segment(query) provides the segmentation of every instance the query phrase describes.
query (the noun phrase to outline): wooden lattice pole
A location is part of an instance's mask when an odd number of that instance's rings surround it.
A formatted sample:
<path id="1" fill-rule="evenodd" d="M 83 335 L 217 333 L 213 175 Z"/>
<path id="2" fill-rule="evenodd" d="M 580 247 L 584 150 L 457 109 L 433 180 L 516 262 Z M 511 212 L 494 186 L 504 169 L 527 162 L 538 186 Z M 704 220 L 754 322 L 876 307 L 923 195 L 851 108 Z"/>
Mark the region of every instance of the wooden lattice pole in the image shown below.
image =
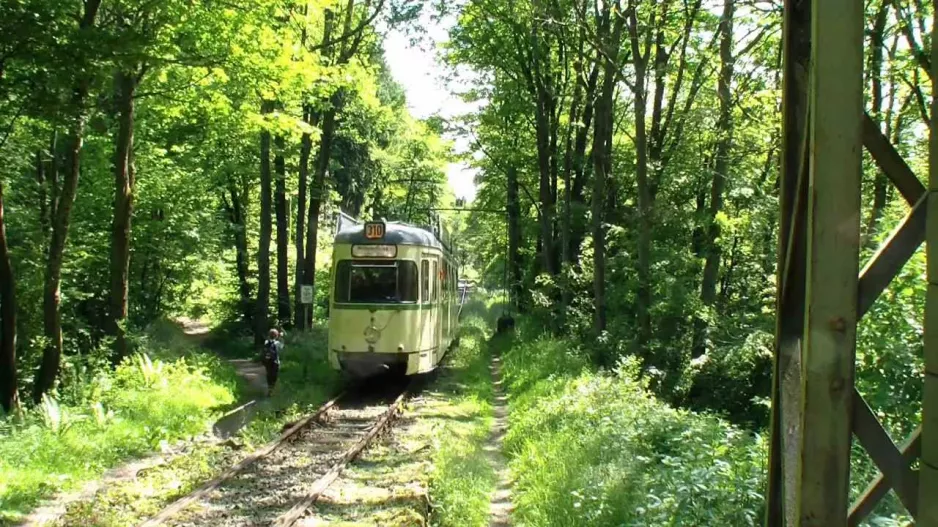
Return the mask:
<path id="1" fill-rule="evenodd" d="M 938 109 L 938 87 L 932 82 L 931 126 L 929 144 L 929 163 L 928 206 L 926 233 L 927 278 L 928 282 L 926 303 L 924 356 L 925 370 L 921 456 L 918 495 L 918 525 L 929 527 L 938 527 L 938 131 L 936 118 Z M 938 43 L 933 36 L 931 55 L 932 79 L 938 78 Z M 938 5 L 933 1 L 933 15 L 938 23 Z"/>
<path id="2" fill-rule="evenodd" d="M 812 3 L 811 46 L 811 66 L 809 78 L 809 182 L 806 229 L 807 238 L 805 331 L 802 346 L 802 447 L 797 488 L 797 525 L 808 526 L 845 525 L 849 501 L 849 475 L 855 359 L 860 232 L 860 186 L 862 178 L 863 37 L 864 13 L 862 0 L 835 1 L 823 0 Z"/>

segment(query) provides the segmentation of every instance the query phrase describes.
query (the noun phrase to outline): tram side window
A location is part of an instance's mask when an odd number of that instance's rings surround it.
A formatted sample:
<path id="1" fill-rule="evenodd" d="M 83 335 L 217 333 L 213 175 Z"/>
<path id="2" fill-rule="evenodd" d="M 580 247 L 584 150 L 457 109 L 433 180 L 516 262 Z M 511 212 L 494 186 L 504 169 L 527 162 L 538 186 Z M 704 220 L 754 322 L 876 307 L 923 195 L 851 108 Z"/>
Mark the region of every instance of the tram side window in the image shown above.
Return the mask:
<path id="1" fill-rule="evenodd" d="M 430 302 L 430 268 L 428 260 L 423 260 L 421 266 L 421 302 Z"/>
<path id="2" fill-rule="evenodd" d="M 342 260 L 337 264 L 335 294 L 335 301 L 342 303 L 408 303 L 417 301 L 417 270 L 415 262 L 405 261 L 392 261 Z"/>
<path id="3" fill-rule="evenodd" d="M 438 279 L 437 264 L 434 260 L 432 263 L 431 261 L 430 286 L 430 301 L 433 302 L 437 301 Z"/>

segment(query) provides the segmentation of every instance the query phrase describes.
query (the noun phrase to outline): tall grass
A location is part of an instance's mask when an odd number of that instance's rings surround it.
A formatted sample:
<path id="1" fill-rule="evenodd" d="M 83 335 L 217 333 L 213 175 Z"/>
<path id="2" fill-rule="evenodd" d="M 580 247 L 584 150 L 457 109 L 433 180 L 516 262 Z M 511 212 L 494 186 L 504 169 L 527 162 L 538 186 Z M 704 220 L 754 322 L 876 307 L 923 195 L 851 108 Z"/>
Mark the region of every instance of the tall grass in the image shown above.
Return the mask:
<path id="1" fill-rule="evenodd" d="M 674 409 L 654 398 L 639 379 L 637 362 L 625 361 L 613 372 L 601 373 L 588 367 L 588 352 L 573 342 L 538 336 L 522 322 L 518 336 L 501 337 L 495 344 L 503 350 L 505 378 L 510 397 L 510 429 L 505 441 L 516 480 L 514 496 L 516 522 L 527 526 L 682 525 L 691 526 L 758 525 L 762 519 L 766 442 L 715 417 Z"/>
<path id="2" fill-rule="evenodd" d="M 483 302 L 474 302 L 466 306 L 460 332 L 460 345 L 452 351 L 437 389 L 445 398 L 437 412 L 447 414 L 434 434 L 435 441 L 432 457 L 433 469 L 430 482 L 430 491 L 433 503 L 432 524 L 445 527 L 474 527 L 488 524 L 489 497 L 495 485 L 495 475 L 483 447 L 492 423 L 492 388 L 489 370 L 489 357 L 486 342 L 491 325 L 482 317 L 488 312 Z"/>
<path id="3" fill-rule="evenodd" d="M 54 393 L 19 417 L 9 417 L 0 422 L 0 522 L 18 521 L 43 498 L 98 476 L 106 469 L 128 458 L 158 449 L 161 444 L 204 433 L 212 419 L 234 400 L 235 381 L 233 371 L 219 359 L 190 348 L 180 348 L 177 341 L 168 347 L 158 338 L 149 338 L 147 352 L 128 357 L 113 371 L 102 370 L 68 390 L 69 395 Z"/>

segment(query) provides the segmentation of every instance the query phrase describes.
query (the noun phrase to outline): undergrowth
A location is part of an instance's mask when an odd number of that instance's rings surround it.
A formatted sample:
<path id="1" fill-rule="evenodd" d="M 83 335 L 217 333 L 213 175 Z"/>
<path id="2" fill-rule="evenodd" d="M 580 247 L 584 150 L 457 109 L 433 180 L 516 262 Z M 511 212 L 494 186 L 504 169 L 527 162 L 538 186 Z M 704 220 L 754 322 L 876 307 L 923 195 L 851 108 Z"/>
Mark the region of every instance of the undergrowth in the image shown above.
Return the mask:
<path id="1" fill-rule="evenodd" d="M 483 448 L 492 423 L 492 389 L 486 341 L 491 326 L 484 318 L 487 308 L 480 302 L 467 305 L 461 325 L 460 344 L 451 353 L 438 389 L 447 397 L 449 418 L 434 434 L 430 491 L 433 506 L 430 524 L 445 527 L 474 527 L 488 524 L 489 497 L 497 480 Z"/>
<path id="2" fill-rule="evenodd" d="M 20 415 L 7 417 L 0 424 L 0 522 L 18 521 L 43 499 L 59 491 L 73 489 L 83 482 L 100 476 L 104 470 L 130 458 L 158 449 L 164 444 L 204 433 L 212 419 L 235 399 L 236 380 L 233 370 L 213 355 L 206 354 L 176 338 L 167 338 L 166 327 L 161 327 L 140 338 L 140 352 L 126 359 L 115 369 L 73 367 L 87 373 L 75 376 L 67 387 L 44 398 L 41 404 L 24 410 Z"/>
<path id="3" fill-rule="evenodd" d="M 288 332 L 281 358 L 281 367 L 278 381 L 272 397 L 264 402 L 262 411 L 240 435 L 251 444 L 258 444 L 271 440 L 282 431 L 283 425 L 299 418 L 315 410 L 330 398 L 336 395 L 341 382 L 341 376 L 329 366 L 327 354 L 327 331 L 325 326 L 317 325 L 307 332 Z M 250 343 L 244 342 L 238 355 L 245 357 L 257 355 Z"/>
<path id="4" fill-rule="evenodd" d="M 655 398 L 640 379 L 637 361 L 625 359 L 613 372 L 600 372 L 589 366 L 588 352 L 574 342 L 540 336 L 522 320 L 515 335 L 498 336 L 493 344 L 502 350 L 505 378 L 510 400 L 510 425 L 505 444 L 515 479 L 514 500 L 516 522 L 527 526 L 628 525 L 744 526 L 760 524 L 762 519 L 766 441 L 716 418 L 673 408 Z"/>
<path id="5" fill-rule="evenodd" d="M 281 375 L 273 397 L 260 399 L 253 420 L 232 441 L 225 444 L 196 444 L 184 455 L 173 457 L 163 464 L 147 470 L 145 475 L 112 486 L 97 494 L 92 500 L 70 505 L 62 524 L 67 525 L 133 525 L 138 524 L 202 483 L 214 477 L 256 449 L 266 444 L 281 433 L 285 424 L 294 421 L 318 407 L 335 392 L 338 377 L 327 365 L 325 351 L 325 331 L 320 325 L 309 332 L 289 333 L 282 359 Z M 229 357 L 247 358 L 256 355 L 250 337 L 238 337 L 234 332 L 220 332 L 207 337 L 213 348 Z M 239 379 L 241 388 L 248 389 L 247 383 Z M 236 445 L 237 449 L 233 450 L 225 447 Z"/>

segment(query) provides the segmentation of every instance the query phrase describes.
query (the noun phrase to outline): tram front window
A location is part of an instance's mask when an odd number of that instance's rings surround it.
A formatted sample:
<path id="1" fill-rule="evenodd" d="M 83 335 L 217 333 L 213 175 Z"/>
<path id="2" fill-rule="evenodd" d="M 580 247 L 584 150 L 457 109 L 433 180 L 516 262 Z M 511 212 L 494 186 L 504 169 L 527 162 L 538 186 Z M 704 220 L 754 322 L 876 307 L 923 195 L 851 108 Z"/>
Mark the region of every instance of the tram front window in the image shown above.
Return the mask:
<path id="1" fill-rule="evenodd" d="M 336 280 L 335 301 L 342 303 L 405 303 L 417 301 L 417 268 L 415 262 L 401 261 L 357 261 L 343 260 L 338 263 Z"/>

